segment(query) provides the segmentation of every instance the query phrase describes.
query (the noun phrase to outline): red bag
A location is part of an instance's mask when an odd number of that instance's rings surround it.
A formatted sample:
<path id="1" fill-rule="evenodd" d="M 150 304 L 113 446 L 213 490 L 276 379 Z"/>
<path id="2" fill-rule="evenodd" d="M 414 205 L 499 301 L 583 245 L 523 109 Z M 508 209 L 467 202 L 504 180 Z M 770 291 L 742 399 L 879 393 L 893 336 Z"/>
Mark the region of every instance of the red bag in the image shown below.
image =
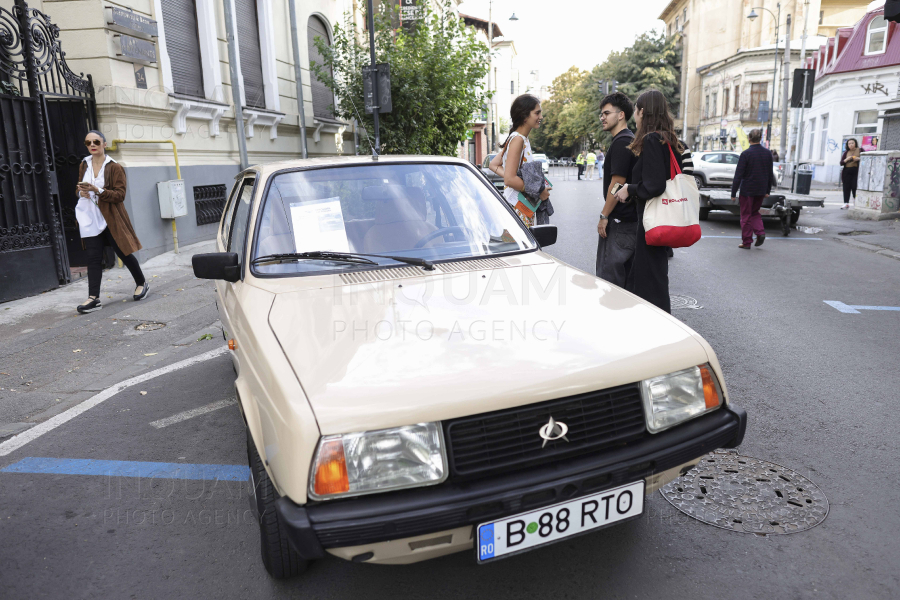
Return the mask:
<path id="1" fill-rule="evenodd" d="M 674 248 L 689 247 L 701 238 L 701 231 L 699 223 L 699 214 L 700 206 L 699 193 L 694 178 L 682 173 L 671 147 L 668 145 L 670 153 L 670 178 L 667 182 L 665 191 L 659 196 L 648 200 L 644 208 L 643 222 L 646 244 L 652 246 L 666 246 Z"/>

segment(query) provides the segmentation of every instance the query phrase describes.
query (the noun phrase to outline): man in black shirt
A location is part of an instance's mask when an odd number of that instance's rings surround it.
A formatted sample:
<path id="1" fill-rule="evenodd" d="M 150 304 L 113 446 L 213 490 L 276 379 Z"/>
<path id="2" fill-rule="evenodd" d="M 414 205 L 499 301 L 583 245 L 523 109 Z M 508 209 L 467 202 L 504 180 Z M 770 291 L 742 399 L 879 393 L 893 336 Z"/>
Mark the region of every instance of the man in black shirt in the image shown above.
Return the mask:
<path id="1" fill-rule="evenodd" d="M 740 220 L 742 233 L 741 249 L 750 249 L 754 233 L 757 236 L 755 246 L 762 245 L 766 237 L 762 218 L 759 212 L 765 197 L 769 195 L 775 183 L 772 153 L 760 144 L 762 134 L 760 129 L 753 129 L 748 135 L 750 146 L 741 153 L 734 175 L 731 192 L 733 203 L 739 191 Z"/>
<path id="2" fill-rule="evenodd" d="M 637 159 L 628 147 L 635 136 L 626 126 L 634 111 L 633 105 L 626 95 L 619 91 L 605 97 L 601 102 L 601 123 L 605 131 L 609 132 L 613 138 L 603 164 L 603 188 L 605 195 L 597 229 L 599 234 L 595 275 L 624 289 L 630 276 L 633 259 L 637 229 L 637 212 L 633 202 L 620 203 L 614 196 L 614 185 L 631 183 L 633 167 Z"/>

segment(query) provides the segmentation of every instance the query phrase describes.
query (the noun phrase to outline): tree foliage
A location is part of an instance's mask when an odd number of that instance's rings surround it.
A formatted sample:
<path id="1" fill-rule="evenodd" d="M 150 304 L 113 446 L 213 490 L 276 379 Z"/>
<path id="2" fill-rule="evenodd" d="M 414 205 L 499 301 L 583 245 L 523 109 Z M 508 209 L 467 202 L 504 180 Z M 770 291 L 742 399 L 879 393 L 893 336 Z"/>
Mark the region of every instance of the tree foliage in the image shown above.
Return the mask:
<path id="1" fill-rule="evenodd" d="M 600 102 L 603 96 L 597 83 L 602 80 L 618 80 L 618 90 L 635 100 L 641 92 L 651 88 L 661 91 L 668 101 L 673 113 L 677 111 L 680 95 L 680 81 L 678 36 L 667 37 L 652 30 L 637 37 L 633 45 L 620 51 L 612 52 L 603 63 L 594 67 L 590 73 L 573 67 L 553 81 L 550 99 L 542 103 L 544 118 L 542 126 L 531 134 L 532 144 L 538 150 L 552 156 L 575 155 L 585 141 L 590 149 L 601 145 L 607 148 L 611 139 L 602 129 L 599 118 Z"/>
<path id="2" fill-rule="evenodd" d="M 397 23 L 396 6 L 384 3 L 375 16 L 376 62 L 390 64 L 393 112 L 380 115 L 380 153 L 395 154 L 456 155 L 459 140 L 465 139 L 468 126 L 476 112 L 481 112 L 488 96 L 481 86 L 488 69 L 488 46 L 477 41 L 474 35 L 454 13 L 447 0 L 445 9 L 441 15 L 424 6 L 424 17 L 415 27 L 394 29 L 393 23 Z M 335 115 L 344 120 L 356 119 L 369 135 L 360 133 L 360 151 L 370 152 L 369 138 L 374 145 L 374 118 L 364 112 L 363 67 L 370 64 L 368 33 L 357 29 L 347 14 L 343 26 L 335 26 L 333 43 L 330 47 L 319 37 L 315 42 L 324 59 L 324 66 L 311 62 L 311 67 L 322 82 L 334 92 L 336 98 Z"/>

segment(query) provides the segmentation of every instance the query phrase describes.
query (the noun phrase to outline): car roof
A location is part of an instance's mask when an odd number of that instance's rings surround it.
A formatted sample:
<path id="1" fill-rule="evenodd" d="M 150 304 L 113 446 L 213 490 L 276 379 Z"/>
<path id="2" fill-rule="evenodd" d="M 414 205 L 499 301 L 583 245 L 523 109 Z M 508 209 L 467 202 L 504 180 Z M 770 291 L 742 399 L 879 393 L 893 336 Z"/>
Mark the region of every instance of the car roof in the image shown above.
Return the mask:
<path id="1" fill-rule="evenodd" d="M 267 177 L 272 174 L 281 170 L 308 167 L 318 167 L 358 165 L 417 162 L 418 163 L 449 163 L 463 165 L 472 165 L 468 161 L 457 157 L 424 155 L 383 155 L 378 157 L 377 162 L 371 155 L 361 155 L 359 156 L 327 156 L 303 159 L 296 159 L 253 165 L 242 171 L 237 177 L 254 172 L 263 177 Z"/>

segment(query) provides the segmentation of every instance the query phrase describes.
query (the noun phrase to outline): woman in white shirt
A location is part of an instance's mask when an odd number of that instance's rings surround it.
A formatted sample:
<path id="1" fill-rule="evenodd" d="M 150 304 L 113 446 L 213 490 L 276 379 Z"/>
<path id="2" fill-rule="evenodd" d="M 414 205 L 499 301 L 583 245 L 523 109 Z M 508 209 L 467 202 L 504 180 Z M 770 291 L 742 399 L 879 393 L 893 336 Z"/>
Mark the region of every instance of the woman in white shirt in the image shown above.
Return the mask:
<path id="1" fill-rule="evenodd" d="M 135 301 L 143 299 L 150 290 L 134 253 L 142 247 L 135 233 L 124 205 L 126 190 L 126 179 L 124 169 L 105 153 L 106 141 L 102 133 L 93 129 L 86 136 L 85 143 L 90 155 L 85 158 L 80 168 L 80 182 L 76 185 L 79 198 L 75 211 L 83 246 L 87 252 L 89 295 L 88 300 L 77 307 L 78 313 L 85 313 L 102 308 L 99 296 L 102 277 L 102 257 L 105 246 L 111 246 L 133 277 L 136 285 L 133 297 Z"/>

